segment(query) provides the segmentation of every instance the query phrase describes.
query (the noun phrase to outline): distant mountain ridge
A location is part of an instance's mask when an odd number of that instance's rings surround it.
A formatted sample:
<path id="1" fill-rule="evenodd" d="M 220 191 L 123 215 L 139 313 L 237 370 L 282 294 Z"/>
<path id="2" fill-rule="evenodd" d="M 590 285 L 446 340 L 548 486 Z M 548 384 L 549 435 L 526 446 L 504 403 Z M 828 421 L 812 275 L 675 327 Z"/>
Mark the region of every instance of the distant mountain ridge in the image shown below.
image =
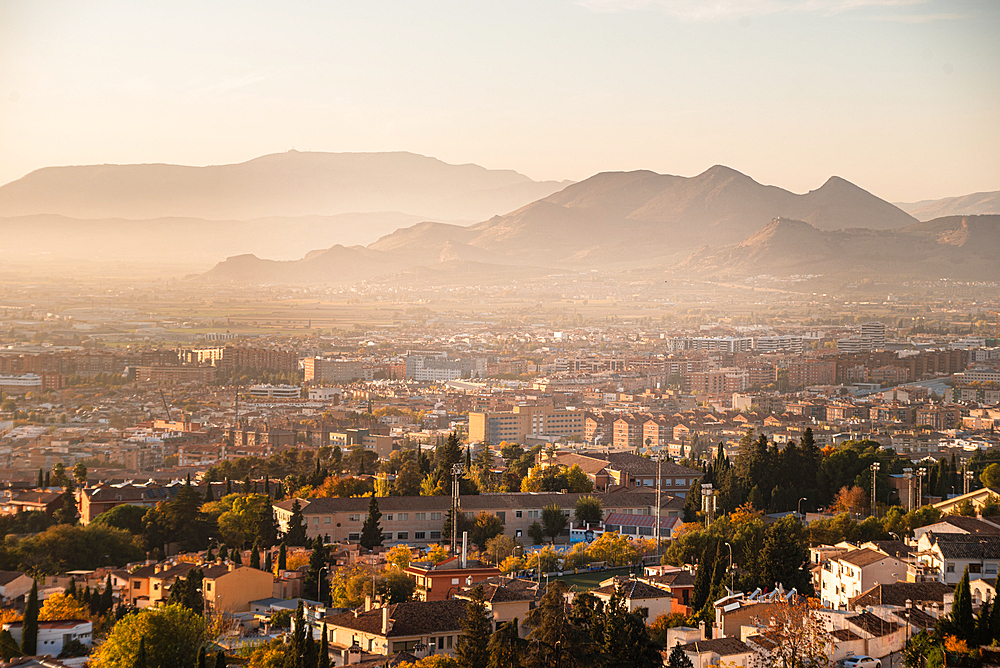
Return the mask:
<path id="1" fill-rule="evenodd" d="M 967 195 L 934 200 L 927 200 L 911 203 L 900 203 L 896 205 L 918 219 L 924 221 L 947 216 L 966 215 L 1000 214 L 1000 191 L 974 193 Z"/>
<path id="2" fill-rule="evenodd" d="M 570 182 L 537 182 L 512 170 L 491 170 L 473 164 L 453 165 L 430 157 L 404 152 L 368 153 L 290 152 L 262 156 L 242 163 L 199 167 L 163 164 L 95 165 L 42 168 L 0 187 L 0 217 L 52 214 L 84 219 L 104 218 L 149 219 L 167 217 L 186 217 L 213 220 L 244 220 L 268 217 L 328 216 L 349 213 L 393 211 L 429 219 L 477 221 L 512 209 L 561 189 Z"/>
<path id="3" fill-rule="evenodd" d="M 914 225 L 918 221 L 896 207 L 839 177 L 831 177 L 820 188 L 801 195 L 760 183 L 730 168 L 717 165 L 694 177 L 663 175 L 648 171 L 600 173 L 511 212 L 468 227 L 427 221 L 398 229 L 363 248 L 343 249 L 369 259 L 363 278 L 379 275 L 372 268 L 388 257 L 396 271 L 460 262 L 560 269 L 600 269 L 673 267 L 701 248 L 703 259 L 712 256 L 712 249 L 729 248 L 764 234 L 773 220 L 797 220 L 802 228 L 787 226 L 780 233 L 798 234 L 818 243 L 827 243 L 818 233 L 861 229 L 878 234 Z M 257 277 L 264 282 L 282 281 L 292 274 L 305 281 L 345 281 L 363 277 L 345 270 L 346 262 L 335 271 L 308 271 L 309 257 L 295 269 L 284 267 L 272 273 L 261 263 Z M 209 280 L 232 280 L 235 273 L 227 260 L 203 276 Z M 801 242 L 790 245 L 801 250 Z"/>

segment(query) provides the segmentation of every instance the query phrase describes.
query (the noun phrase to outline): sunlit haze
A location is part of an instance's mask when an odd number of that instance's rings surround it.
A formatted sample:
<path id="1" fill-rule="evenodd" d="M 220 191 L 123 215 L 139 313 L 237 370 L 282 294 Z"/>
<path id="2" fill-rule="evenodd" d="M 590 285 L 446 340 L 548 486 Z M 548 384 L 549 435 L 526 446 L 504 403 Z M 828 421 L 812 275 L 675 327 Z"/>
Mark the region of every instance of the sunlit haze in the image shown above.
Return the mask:
<path id="1" fill-rule="evenodd" d="M 802 193 L 817 188 L 835 173 L 889 201 L 916 201 L 1000 188 L 1000 4 L 990 0 L 726 0 L 613 0 L 469 3 L 463 2 L 266 3 L 7 0 L 0 5 L 0 184 L 49 165 L 156 162 L 197 165 L 233 163 L 293 148 L 303 151 L 410 151 L 450 161 L 519 171 L 534 179 L 579 180 L 601 171 L 642 169 L 691 176 L 723 163 L 762 181 Z"/>

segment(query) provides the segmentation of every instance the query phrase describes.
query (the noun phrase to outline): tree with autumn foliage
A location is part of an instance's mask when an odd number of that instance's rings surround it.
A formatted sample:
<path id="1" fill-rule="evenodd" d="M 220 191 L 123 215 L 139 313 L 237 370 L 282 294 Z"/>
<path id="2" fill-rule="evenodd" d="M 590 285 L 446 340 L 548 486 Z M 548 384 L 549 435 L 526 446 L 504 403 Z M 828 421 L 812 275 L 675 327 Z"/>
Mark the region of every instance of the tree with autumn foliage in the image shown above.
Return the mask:
<path id="1" fill-rule="evenodd" d="M 84 620 L 90 619 L 90 612 L 88 606 L 75 598 L 64 593 L 54 593 L 47 598 L 39 611 L 38 617 L 39 621 Z"/>

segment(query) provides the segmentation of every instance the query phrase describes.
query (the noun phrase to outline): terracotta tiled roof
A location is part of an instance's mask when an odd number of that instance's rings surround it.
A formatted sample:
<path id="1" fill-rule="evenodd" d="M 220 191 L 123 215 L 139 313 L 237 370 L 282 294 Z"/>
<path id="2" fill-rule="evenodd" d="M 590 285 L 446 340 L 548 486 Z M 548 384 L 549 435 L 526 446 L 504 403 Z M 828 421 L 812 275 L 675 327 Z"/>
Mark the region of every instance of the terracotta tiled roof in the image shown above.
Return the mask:
<path id="1" fill-rule="evenodd" d="M 672 598 L 671 593 L 667 591 L 638 580 L 630 580 L 621 584 L 621 593 L 627 600 L 636 600 L 666 598 Z M 618 589 L 618 584 L 610 584 L 593 590 L 592 593 L 599 594 L 613 595 Z"/>
<path id="2" fill-rule="evenodd" d="M 847 618 L 848 622 L 869 634 L 876 637 L 881 637 L 890 634 L 901 626 L 894 622 L 884 620 L 870 612 L 866 611 L 855 616 Z"/>
<path id="3" fill-rule="evenodd" d="M 728 656 L 753 652 L 750 647 L 738 639 L 729 637 L 706 640 L 701 640 L 686 644 L 681 646 L 682 651 L 693 653 L 703 653 L 712 652 L 721 656 Z"/>
<path id="4" fill-rule="evenodd" d="M 866 566 L 879 561 L 890 558 L 888 555 L 871 549 L 860 549 L 851 551 L 838 557 L 839 560 L 860 567 Z"/>
<path id="5" fill-rule="evenodd" d="M 367 612 L 350 612 L 329 616 L 323 619 L 329 626 L 338 626 L 389 638 L 417 636 L 457 631 L 461 631 L 461 623 L 466 613 L 466 601 L 453 599 L 443 601 L 409 602 L 388 605 L 389 627 L 387 634 L 382 633 L 383 611 L 380 607 Z"/>
<path id="6" fill-rule="evenodd" d="M 943 603 L 945 595 L 955 591 L 952 585 L 936 582 L 897 582 L 877 585 L 850 600 L 850 607 L 854 608 L 875 605 L 905 606 L 906 600 L 910 600 L 913 604 L 938 602 Z"/>

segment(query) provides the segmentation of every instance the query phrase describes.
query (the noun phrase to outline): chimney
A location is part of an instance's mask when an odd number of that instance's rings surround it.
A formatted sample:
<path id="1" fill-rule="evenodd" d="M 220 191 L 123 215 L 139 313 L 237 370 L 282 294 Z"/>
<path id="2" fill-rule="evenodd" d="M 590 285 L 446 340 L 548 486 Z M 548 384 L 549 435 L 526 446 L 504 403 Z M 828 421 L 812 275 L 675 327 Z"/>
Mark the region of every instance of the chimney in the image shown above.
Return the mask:
<path id="1" fill-rule="evenodd" d="M 382 634 L 387 636 L 389 624 L 389 610 L 387 605 L 382 607 Z"/>
<path id="2" fill-rule="evenodd" d="M 160 564 L 156 564 L 154 567 L 154 573 L 157 574 L 161 573 L 164 567 Z"/>
<path id="3" fill-rule="evenodd" d="M 468 531 L 463 531 L 462 544 L 462 559 L 461 566 L 463 569 L 467 567 L 467 549 Z"/>
<path id="4" fill-rule="evenodd" d="M 702 641 L 706 639 L 705 631 L 706 625 L 704 621 L 700 621 L 698 625 L 699 632 L 699 636 Z"/>
<path id="5" fill-rule="evenodd" d="M 230 561 L 227 565 L 229 573 L 235 570 L 236 568 L 236 564 Z"/>
<path id="6" fill-rule="evenodd" d="M 372 610 L 373 606 L 373 600 L 371 595 L 366 595 L 364 603 L 364 611 L 367 612 Z"/>

